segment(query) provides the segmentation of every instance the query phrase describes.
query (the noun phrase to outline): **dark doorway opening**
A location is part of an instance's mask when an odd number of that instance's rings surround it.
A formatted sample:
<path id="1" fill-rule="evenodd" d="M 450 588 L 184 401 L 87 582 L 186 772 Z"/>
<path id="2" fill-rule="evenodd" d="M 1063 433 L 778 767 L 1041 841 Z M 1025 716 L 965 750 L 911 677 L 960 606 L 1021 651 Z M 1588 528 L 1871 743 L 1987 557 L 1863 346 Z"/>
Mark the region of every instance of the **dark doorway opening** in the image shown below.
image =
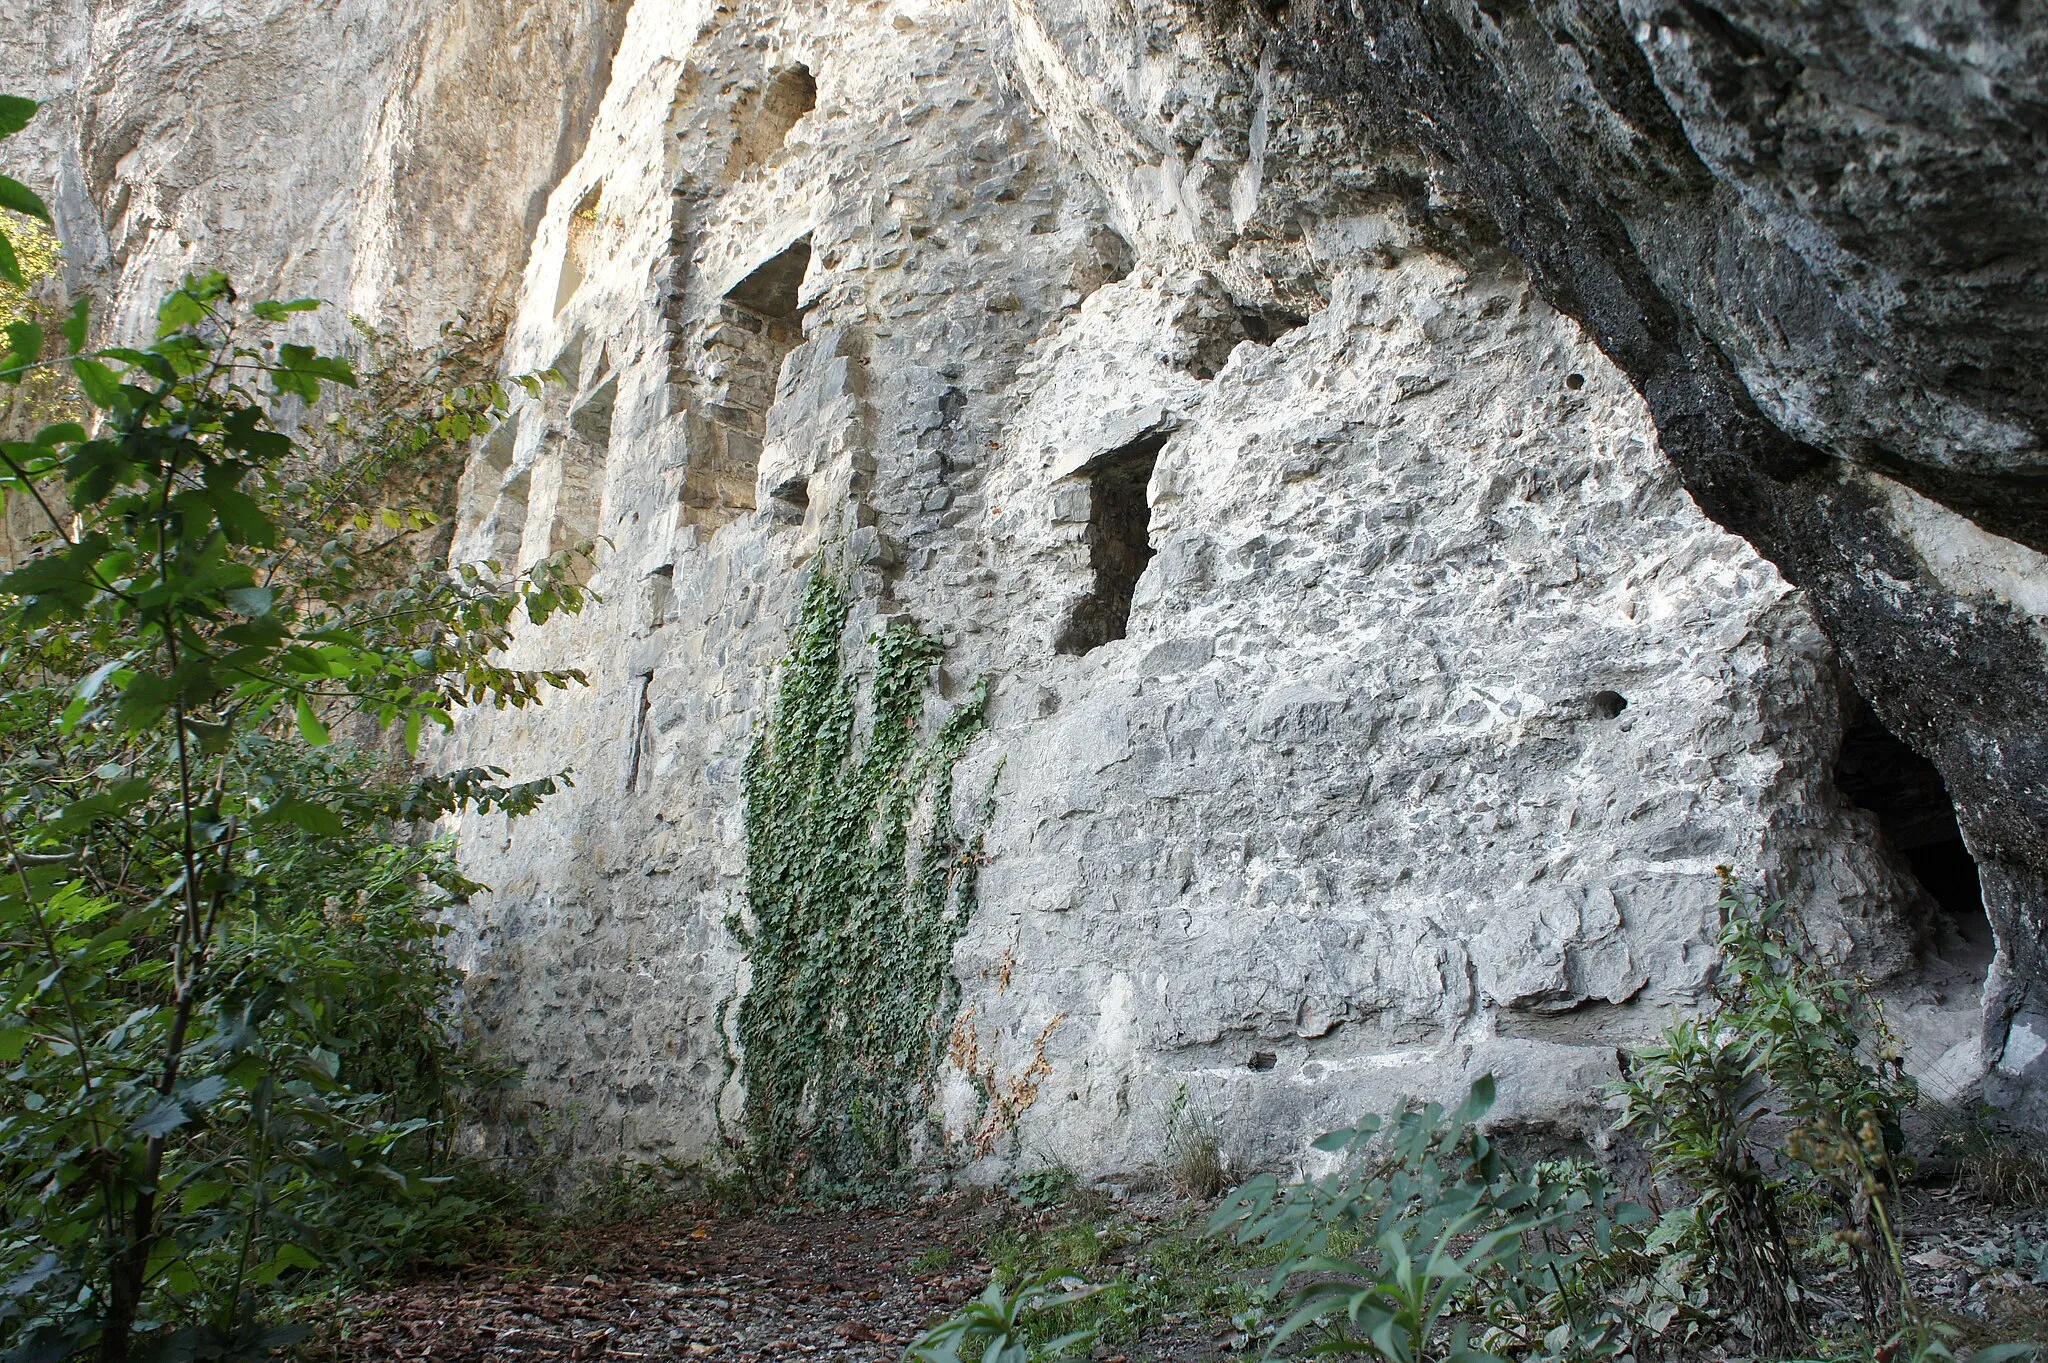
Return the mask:
<path id="1" fill-rule="evenodd" d="M 1125 638 L 1136 585 L 1153 552 L 1149 536 L 1151 511 L 1146 490 L 1168 433 L 1154 430 L 1093 460 L 1078 473 L 1089 484 L 1090 504 L 1086 535 L 1092 580 L 1089 592 L 1076 606 L 1055 641 L 1056 653 L 1082 655 L 1108 642 Z"/>
<path id="2" fill-rule="evenodd" d="M 1958 826 L 1953 802 L 1937 767 L 1886 729 L 1862 697 L 1852 697 L 1853 708 L 1837 761 L 1835 776 L 1838 788 L 1856 804 L 1876 815 L 1885 844 L 1909 866 L 1914 876 L 1943 911 L 1953 928 L 1972 946 L 1988 950 L 1992 944 L 1976 863 L 1966 848 Z"/>

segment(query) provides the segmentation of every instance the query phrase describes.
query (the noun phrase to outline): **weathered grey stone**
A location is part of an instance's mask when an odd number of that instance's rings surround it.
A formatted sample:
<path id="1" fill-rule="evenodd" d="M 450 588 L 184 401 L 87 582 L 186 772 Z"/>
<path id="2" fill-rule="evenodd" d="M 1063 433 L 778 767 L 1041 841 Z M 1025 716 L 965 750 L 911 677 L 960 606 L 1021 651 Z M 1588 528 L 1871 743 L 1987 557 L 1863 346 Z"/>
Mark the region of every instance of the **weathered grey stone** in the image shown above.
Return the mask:
<path id="1" fill-rule="evenodd" d="M 221 262 L 263 290 L 325 294 L 420 333 L 457 311 L 511 307 L 507 367 L 568 375 L 480 450 L 464 480 L 457 552 L 523 562 L 591 538 L 601 605 L 519 636 L 515 661 L 583 666 L 594 684 L 535 710 L 470 714 L 431 758 L 579 775 L 533 819 L 462 821 L 464 864 L 493 888 L 461 911 L 457 949 L 477 1023 L 592 1155 L 707 1157 L 741 1101 L 717 1018 L 750 974 L 724 922 L 744 897 L 743 767 L 808 569 L 840 545 L 857 595 L 848 656 L 889 619 L 913 620 L 947 644 L 938 710 L 989 678 L 992 720 L 955 775 L 958 811 L 995 783 L 978 908 L 953 960 L 962 995 L 926 1152 L 991 1178 L 1020 1160 L 1115 1171 L 1156 1159 L 1178 1093 L 1217 1121 L 1235 1159 L 1267 1160 L 1402 1093 L 1447 1094 L 1484 1069 L 1501 1077 L 1501 1119 L 1597 1138 L 1615 1053 L 1700 997 L 1712 969 L 1719 865 L 1791 898 L 1823 951 L 1893 983 L 1916 1065 L 1954 1091 L 1977 1081 L 1980 965 L 1924 959 L 1935 907 L 1832 774 L 1853 706 L 1838 659 L 1889 724 L 1943 764 L 1999 914 L 1992 1086 L 2032 1102 L 2048 1003 L 2005 1016 L 2044 975 L 2029 934 L 2044 613 L 2038 522 L 1986 510 L 2031 496 L 2037 395 L 2000 368 L 2034 355 L 2039 134 L 2026 41 L 2004 39 L 1919 83 L 1898 76 L 1906 20 L 1809 5 L 1798 22 L 1687 6 L 1682 20 L 1611 3 L 1296 6 L 1278 27 L 1252 9 L 1053 0 L 626 4 L 344 0 L 329 8 L 233 11 L 196 67 L 165 46 L 86 47 L 70 136 L 35 144 L 125 325 L 185 262 Z M 32 0 L 78 32 L 192 33 L 200 9 L 174 0 L 114 14 Z M 1976 242 L 1923 243 L 1970 189 L 1936 164 L 1960 142 L 1990 167 Z M 1886 89 L 1903 160 L 1845 112 Z M 196 73 L 240 100 L 173 106 Z"/>

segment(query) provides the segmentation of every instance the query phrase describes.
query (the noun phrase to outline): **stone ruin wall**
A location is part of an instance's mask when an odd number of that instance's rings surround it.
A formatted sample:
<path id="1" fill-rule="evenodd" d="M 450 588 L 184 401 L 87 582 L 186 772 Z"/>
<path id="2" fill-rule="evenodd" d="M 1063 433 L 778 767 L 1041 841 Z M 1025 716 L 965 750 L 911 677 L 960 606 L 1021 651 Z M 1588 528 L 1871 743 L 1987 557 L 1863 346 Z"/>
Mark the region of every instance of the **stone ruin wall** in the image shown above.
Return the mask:
<path id="1" fill-rule="evenodd" d="M 319 293 L 420 337 L 456 311 L 507 316 L 506 367 L 565 376 L 482 447 L 463 480 L 457 554 L 521 562 L 595 538 L 597 607 L 521 637 L 514 662 L 586 668 L 592 684 L 530 711 L 468 715 L 434 761 L 576 771 L 576 787 L 524 822 L 471 818 L 459 828 L 467 870 L 494 888 L 461 913 L 458 952 L 479 1026 L 590 1156 L 701 1158 L 739 1106 L 716 1021 L 747 972 L 724 921 L 743 899 L 742 770 L 809 567 L 835 551 L 852 567 L 851 646 L 890 620 L 913 620 L 946 644 L 938 710 L 989 680 L 991 721 L 956 773 L 963 811 L 994 781 L 977 912 L 955 954 L 961 1033 L 997 1083 L 1035 1092 L 1013 1131 L 993 1132 L 973 1077 L 950 1065 L 939 1088 L 943 1137 L 977 1177 L 1050 1161 L 1107 1173 L 1157 1160 L 1176 1095 L 1216 1122 L 1233 1158 L 1265 1161 L 1402 1094 L 1446 1095 L 1483 1070 L 1501 1077 L 1502 1118 L 1592 1138 L 1617 1053 L 1699 996 L 1711 967 L 1719 864 L 1794 900 L 1819 943 L 1888 985 L 1917 1069 L 1942 1093 L 1975 1080 L 1988 932 L 1940 907 L 1837 769 L 1846 734 L 1872 727 L 1802 593 L 1687 495 L 1631 382 L 1486 233 L 1448 229 L 1415 147 L 1276 63 L 1233 61 L 1191 10 L 1059 0 L 963 0 L 251 5 L 206 18 L 172 0 L 85 10 L 8 0 L 44 25 L 36 59 L 75 138 L 36 144 L 84 281 L 98 280 L 120 325 L 188 264 L 222 262 L 256 292 Z"/>

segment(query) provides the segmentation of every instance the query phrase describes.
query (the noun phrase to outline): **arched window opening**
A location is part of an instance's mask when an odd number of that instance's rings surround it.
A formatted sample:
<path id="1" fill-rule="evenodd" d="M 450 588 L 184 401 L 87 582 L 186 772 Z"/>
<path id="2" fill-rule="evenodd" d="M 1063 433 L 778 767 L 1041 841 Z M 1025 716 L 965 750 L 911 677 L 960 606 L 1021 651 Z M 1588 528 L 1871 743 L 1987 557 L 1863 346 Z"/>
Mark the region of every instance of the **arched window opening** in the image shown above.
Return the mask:
<path id="1" fill-rule="evenodd" d="M 762 164 L 783 147 L 797 122 L 817 107 L 817 81 L 807 66 L 798 62 L 774 75 L 750 110 L 743 105 L 739 112 L 742 123 L 727 164 L 726 179 L 733 182 Z"/>
<path id="2" fill-rule="evenodd" d="M 702 353 L 697 365 L 704 399 L 692 422 L 691 449 L 682 489 L 681 523 L 711 531 L 756 508 L 756 486 L 767 413 L 775 398 L 784 360 L 802 339 L 801 289 L 812 257 L 808 235 L 785 247 L 726 290 L 703 334 Z"/>

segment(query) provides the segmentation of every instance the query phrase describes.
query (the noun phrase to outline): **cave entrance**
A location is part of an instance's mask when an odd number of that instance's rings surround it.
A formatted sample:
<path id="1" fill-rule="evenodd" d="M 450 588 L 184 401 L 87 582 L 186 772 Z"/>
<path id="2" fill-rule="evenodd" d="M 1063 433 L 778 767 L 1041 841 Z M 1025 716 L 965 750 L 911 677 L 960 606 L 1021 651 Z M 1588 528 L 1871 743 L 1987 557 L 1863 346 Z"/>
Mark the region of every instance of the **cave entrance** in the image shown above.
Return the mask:
<path id="1" fill-rule="evenodd" d="M 1987 962 L 1994 943 L 1984 907 L 1977 865 L 1964 844 L 1952 800 L 1938 769 L 1883 726 L 1869 705 L 1858 696 L 1854 700 L 1834 773 L 1838 787 L 1852 802 L 1876 815 L 1884 842 L 1940 907 L 1947 922 L 1974 953 L 1982 952 Z"/>
<path id="2" fill-rule="evenodd" d="M 1055 641 L 1055 651 L 1064 654 L 1082 654 L 1125 636 L 1137 582 L 1154 553 L 1150 540 L 1148 486 L 1168 433 L 1155 430 L 1091 460 L 1078 474 L 1089 486 L 1089 504 L 1086 538 L 1093 581 L 1087 595 L 1076 605 Z"/>

